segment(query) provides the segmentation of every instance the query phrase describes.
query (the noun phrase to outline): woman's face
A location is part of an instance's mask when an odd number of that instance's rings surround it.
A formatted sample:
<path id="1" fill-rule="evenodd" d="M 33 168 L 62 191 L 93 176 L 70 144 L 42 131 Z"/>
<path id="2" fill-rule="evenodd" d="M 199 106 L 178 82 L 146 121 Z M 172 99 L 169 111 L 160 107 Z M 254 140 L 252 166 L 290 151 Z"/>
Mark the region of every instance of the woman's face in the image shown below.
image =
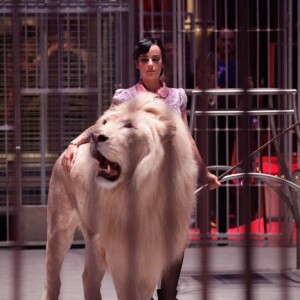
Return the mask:
<path id="1" fill-rule="evenodd" d="M 141 79 L 145 80 L 149 80 L 158 79 L 159 81 L 161 71 L 163 67 L 162 57 L 160 48 L 156 45 L 152 45 L 149 50 L 148 53 L 140 55 L 136 63 L 137 70 L 138 68 L 139 70 Z"/>

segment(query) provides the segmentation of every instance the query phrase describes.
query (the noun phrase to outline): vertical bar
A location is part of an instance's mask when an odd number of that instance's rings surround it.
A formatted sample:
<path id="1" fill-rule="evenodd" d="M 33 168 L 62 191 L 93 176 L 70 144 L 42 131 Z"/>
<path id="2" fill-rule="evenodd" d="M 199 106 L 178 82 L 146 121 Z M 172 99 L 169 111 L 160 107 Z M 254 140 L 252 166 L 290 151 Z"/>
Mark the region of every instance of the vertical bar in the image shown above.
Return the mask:
<path id="1" fill-rule="evenodd" d="M 235 22 L 234 29 L 235 53 L 234 60 L 235 58 L 235 87 L 238 87 L 238 71 L 239 69 L 237 57 L 238 53 L 238 49 L 237 45 L 238 41 L 238 7 L 237 0 L 235 0 Z M 240 191 L 239 186 L 234 187 L 235 188 L 236 196 L 234 197 L 236 201 L 236 207 L 235 205 L 236 215 L 236 221 L 237 231 L 238 233 L 240 229 L 239 225 L 241 224 L 240 218 L 240 214 L 239 214 L 241 207 L 239 199 L 240 199 Z M 236 151 L 235 155 L 236 155 L 236 160 L 238 160 L 240 156 L 239 138 L 240 136 L 238 129 L 234 129 L 234 135 L 232 149 L 231 158 L 233 155 L 233 151 Z M 228 200 L 229 198 L 227 209 L 228 215 L 227 225 L 228 229 L 230 225 L 230 202 L 229 202 L 231 197 L 230 194 L 230 186 L 229 188 L 228 195 L 229 193 Z M 239 105 L 238 100 L 238 96 L 236 96 L 235 99 L 235 105 L 238 109 Z M 237 127 L 239 127 L 239 117 L 235 117 L 235 122 L 236 120 Z M 233 164 L 230 160 L 229 165 Z M 235 149 L 236 146 L 236 150 Z"/>
<path id="2" fill-rule="evenodd" d="M 59 125 L 59 143 L 60 151 L 62 152 L 65 148 L 65 130 L 64 115 L 65 111 L 63 100 L 64 100 L 64 96 L 60 93 L 60 89 L 62 84 L 63 77 L 62 60 L 61 46 L 62 48 L 61 35 L 61 20 L 59 12 L 59 5 L 58 0 L 54 0 L 53 3 L 55 14 L 53 12 L 53 24 L 55 24 L 57 34 L 57 38 L 58 50 L 56 56 L 57 54 L 57 80 L 55 80 L 55 84 L 58 86 L 54 86 L 59 90 L 57 97 L 58 97 L 59 109 L 59 113 L 60 115 L 59 120 L 60 124 Z M 51 34 L 53 34 L 52 31 Z"/>
<path id="3" fill-rule="evenodd" d="M 197 40 L 195 32 L 196 32 L 195 20 L 196 20 L 195 14 L 192 15 L 190 10 L 187 11 L 190 13 L 189 20 L 190 18 L 190 30 L 192 34 L 190 36 L 190 48 L 192 60 L 191 59 L 190 66 L 191 70 L 194 75 L 193 84 L 192 83 L 192 88 L 197 88 L 198 83 L 195 81 L 197 81 L 196 70 L 196 65 L 197 49 L 196 40 Z M 190 86 L 186 84 L 185 87 L 189 87 Z"/>
<path id="4" fill-rule="evenodd" d="M 113 68 L 112 57 L 112 53 L 114 53 L 113 49 L 113 45 L 112 39 L 113 41 L 112 34 L 113 36 L 112 26 L 113 22 L 112 17 L 112 11 L 110 6 L 109 13 L 109 20 L 108 24 L 109 30 L 108 40 L 109 46 L 108 44 L 109 53 L 107 53 L 107 57 L 109 61 L 108 63 L 109 65 L 109 83 L 110 81 L 109 88 L 109 94 L 112 95 L 113 95 L 113 90 L 112 90 L 114 85 L 113 82 Z"/>
<path id="5" fill-rule="evenodd" d="M 238 33 L 237 35 L 238 29 L 238 9 L 237 0 L 235 0 L 235 31 L 234 29 L 235 35 L 235 58 L 236 62 L 235 71 L 236 76 L 235 81 L 235 87 L 238 87 L 238 71 L 239 69 L 237 57 L 238 53 Z M 240 199 L 240 191 L 239 186 L 235 186 L 236 196 L 235 195 L 236 202 L 236 220 L 237 232 L 241 231 L 240 230 L 240 226 L 239 225 L 241 224 L 240 217 L 240 213 L 241 207 L 239 199 Z M 233 152 L 236 145 L 236 157 L 237 161 L 240 156 L 239 138 L 240 136 L 239 131 L 235 130 L 235 138 L 234 143 L 236 143 L 232 146 Z M 235 103 L 236 107 L 239 107 L 238 101 L 238 97 L 234 98 L 236 99 Z M 230 204 L 228 208 L 227 206 L 228 216 L 230 216 L 230 206 Z M 238 125 L 239 128 L 239 117 L 236 117 L 236 122 Z M 227 221 L 228 226 L 229 228 L 230 221 L 230 217 L 229 217 Z M 230 200 L 230 195 L 229 198 Z"/>
<path id="6" fill-rule="evenodd" d="M 285 27 L 287 31 L 287 47 L 288 59 L 285 63 L 287 66 L 287 88 L 292 88 L 292 72 L 293 68 L 290 66 L 293 66 L 292 47 L 293 49 L 292 30 L 292 26 L 293 12 L 292 14 L 293 6 L 293 0 L 289 0 L 287 4 L 288 5 L 287 10 L 287 26 Z M 284 137 L 284 143 L 283 147 L 284 147 L 285 158 L 287 162 L 290 162 L 290 166 L 292 166 L 292 142 L 291 135 L 289 134 Z M 291 109 L 292 107 L 291 95 L 285 95 L 281 97 L 285 99 L 283 106 L 284 104 L 284 109 Z M 291 115 L 287 115 L 284 119 L 284 128 L 287 128 L 292 122 L 292 117 Z M 292 170 L 292 168 L 289 169 Z"/>
<path id="7" fill-rule="evenodd" d="M 288 22 L 287 27 L 284 27 L 288 29 L 287 36 L 287 45 L 288 49 L 287 50 L 288 54 L 287 69 L 288 75 L 287 73 L 288 80 L 287 84 L 287 88 L 290 89 L 292 88 L 292 75 L 293 67 L 292 69 L 293 63 L 293 57 L 292 53 L 293 45 L 293 22 L 292 24 L 293 18 L 293 0 L 289 0 L 288 2 L 287 21 Z"/>
<path id="8" fill-rule="evenodd" d="M 259 52 L 260 46 L 260 13 L 259 0 L 256 0 L 256 23 L 257 21 L 256 28 L 256 38 L 257 42 L 256 53 L 256 68 L 257 72 L 256 77 L 256 82 L 255 86 L 258 87 L 260 86 L 260 79 L 259 81 L 260 74 L 259 70 L 260 70 L 259 64 L 260 60 L 260 50 Z"/>
<path id="9" fill-rule="evenodd" d="M 214 3 L 214 19 L 215 23 L 214 36 L 214 43 L 215 47 L 214 52 L 213 54 L 216 59 L 217 56 L 217 46 L 216 48 L 217 42 L 217 38 L 218 30 L 217 32 L 218 27 L 217 0 L 215 0 Z M 218 200 L 220 196 L 219 189 L 217 189 L 216 194 L 215 200 L 216 220 L 219 220 L 219 213 L 218 215 L 219 207 L 219 202 Z M 218 118 L 219 117 L 214 117 L 215 121 L 215 128 L 214 126 L 215 136 L 214 142 L 217 147 L 218 147 L 218 134 L 217 128 L 219 127 Z M 219 162 L 219 155 L 218 151 L 215 151 L 215 162 Z M 215 63 L 214 65 L 215 71 L 214 69 L 215 74 L 218 74 L 218 70 L 217 63 Z M 215 85 L 217 88 L 218 84 L 218 76 L 215 76 Z M 216 104 L 216 108 L 218 109 L 218 101 Z M 217 171 L 216 174 L 219 175 L 219 171 Z"/>
<path id="10" fill-rule="evenodd" d="M 22 194 L 22 184 L 21 180 L 22 176 L 21 161 L 21 155 L 22 151 L 21 146 L 21 116 L 20 99 L 21 95 L 20 80 L 20 44 L 19 40 L 20 32 L 19 0 L 13 0 L 12 12 L 13 20 L 12 24 L 13 28 L 13 74 L 14 102 L 15 124 L 15 186 L 16 190 L 15 197 L 14 218 L 13 237 L 15 241 L 13 269 L 13 300 L 20 300 L 20 295 L 21 277 L 20 279 L 21 269 L 20 243 L 21 241 L 20 228 L 21 230 L 20 221 L 21 216 Z"/>
<path id="11" fill-rule="evenodd" d="M 173 45 L 173 74 L 177 75 L 175 76 L 173 76 L 173 87 L 176 87 L 178 82 L 177 79 L 178 67 L 177 62 L 178 52 L 178 48 L 177 29 L 177 16 L 178 12 L 177 11 L 178 1 L 181 1 L 179 0 L 175 1 L 173 1 L 172 6 L 172 29 L 173 39 L 172 37 Z"/>
<path id="12" fill-rule="evenodd" d="M 259 69 L 260 61 L 260 42 L 261 36 L 260 31 L 261 33 L 260 24 L 260 11 L 259 0 L 257 0 L 256 3 L 256 8 L 257 12 L 256 17 L 256 39 L 257 43 L 256 58 L 256 71 L 257 69 L 256 78 L 254 83 L 254 87 L 261 87 L 260 72 L 260 67 Z M 262 197 L 262 188 L 264 187 L 259 186 L 257 187 L 258 193 L 258 209 L 257 213 L 258 215 L 258 219 L 259 219 L 264 216 L 262 212 L 262 208 L 264 204 L 264 203 L 261 202 L 264 201 L 264 197 Z M 260 145 L 261 138 L 260 123 L 260 117 L 256 117 L 257 122 L 256 127 L 257 125 L 256 136 L 256 144 L 258 148 Z M 258 160 L 255 167 L 255 172 L 260 172 L 260 170 L 258 166 L 260 166 L 260 155 L 257 155 L 256 159 Z M 260 109 L 260 103 L 259 99 L 260 95 L 256 96 L 256 102 L 255 106 Z M 261 227 L 260 222 L 259 225 L 258 229 L 259 233 L 263 230 Z"/>
<path id="13" fill-rule="evenodd" d="M 3 125 L 8 128 L 4 128 L 5 140 L 4 138 L 5 148 L 5 155 L 7 155 L 9 147 L 8 148 L 9 135 L 9 131 L 13 129 L 7 124 L 12 121 L 8 114 L 9 114 L 9 104 L 11 100 L 10 97 L 11 91 L 11 87 L 9 84 L 8 76 L 11 71 L 7 71 L 13 66 L 9 65 L 8 54 L 9 44 L 7 41 L 7 33 L 4 33 L 5 39 L 3 39 L 3 68 L 4 74 L 3 78 L 4 108 L 4 123 Z M 6 224 L 6 233 L 5 231 L 6 241 L 10 240 L 9 239 L 9 221 L 10 215 L 9 217 L 10 203 L 10 195 L 11 185 L 9 180 L 11 176 L 10 172 L 11 166 L 10 168 L 11 162 L 10 164 L 7 158 L 5 161 L 5 169 L 7 186 L 6 189 L 5 210 Z M 3 16 L 5 15 L 3 12 Z"/>
<path id="14" fill-rule="evenodd" d="M 177 5 L 177 12 L 176 17 L 177 15 L 177 42 L 175 45 L 177 46 L 175 47 L 177 50 L 177 57 L 174 51 L 174 54 L 177 58 L 177 67 L 178 65 L 176 72 L 178 74 L 177 79 L 177 85 L 174 87 L 182 87 L 183 85 L 183 70 L 182 61 L 183 53 L 182 49 L 183 45 L 182 33 L 183 27 L 182 17 L 183 13 L 182 11 L 181 0 L 178 0 Z"/>
<path id="15" fill-rule="evenodd" d="M 63 23 L 62 40 L 61 49 L 63 65 L 65 64 L 64 59 L 65 54 L 67 57 L 66 71 L 67 73 L 67 82 L 66 84 L 68 88 L 72 86 L 71 85 L 72 83 L 70 82 L 71 78 L 71 73 L 70 66 L 71 68 L 70 61 L 70 52 L 65 52 L 64 49 L 64 44 L 69 42 L 70 26 L 70 13 L 66 13 L 65 20 Z"/>
<path id="16" fill-rule="evenodd" d="M 214 14 L 213 18 L 215 26 L 214 29 L 214 46 L 215 44 L 214 50 L 214 54 L 213 52 L 214 57 L 217 57 L 217 46 L 216 48 L 217 42 L 217 32 L 218 26 L 217 9 L 217 0 L 214 0 Z M 218 76 L 215 76 L 215 85 L 217 88 L 218 84 Z M 214 65 L 215 70 L 215 74 L 218 74 L 217 64 L 216 62 Z M 216 121 L 216 125 L 217 127 L 217 123 Z M 217 162 L 217 157 L 216 160 Z"/>
<path id="17" fill-rule="evenodd" d="M 224 29 L 226 30 L 225 39 L 225 63 L 226 67 L 225 76 L 225 88 L 229 88 L 229 59 L 228 54 L 229 56 L 228 49 L 228 33 L 226 33 L 230 30 L 228 24 L 228 2 L 229 1 L 225 0 L 225 6 L 224 15 L 225 19 L 224 24 Z M 226 136 L 225 140 L 226 142 L 226 165 L 230 166 L 230 156 L 231 154 L 229 150 L 231 147 L 230 143 L 234 142 L 234 140 L 230 139 L 230 129 L 231 131 L 229 119 L 234 117 L 230 117 L 226 116 L 226 130 L 224 127 L 224 133 Z M 229 208 L 230 196 L 229 192 L 230 188 L 231 187 L 227 186 L 226 191 L 226 195 L 225 212 L 222 212 L 226 214 L 225 219 L 226 217 L 225 225 L 226 229 L 225 229 L 227 234 L 228 233 L 229 223 Z M 225 108 L 229 110 L 229 106 L 230 100 L 229 96 L 225 96 L 226 100 Z M 221 196 L 219 199 L 219 205 L 221 205 L 220 212 L 222 211 L 224 207 L 223 208 L 222 201 L 224 201 Z M 220 216 L 219 220 L 221 220 L 223 216 Z"/>
<path id="18" fill-rule="evenodd" d="M 165 31 L 164 16 L 164 1 L 162 0 L 160 1 L 161 9 L 160 19 L 161 24 L 160 29 L 161 27 L 161 35 L 160 33 L 161 39 L 161 41 L 164 45 L 164 35 Z"/>
<path id="19" fill-rule="evenodd" d="M 288 72 L 287 71 L 287 67 L 288 67 L 286 63 L 288 60 L 287 42 L 288 40 L 287 32 L 287 28 L 288 24 L 287 25 L 288 19 L 288 0 L 281 1 L 283 2 L 278 1 L 279 13 L 280 11 L 278 18 L 281 18 L 281 23 L 282 33 L 281 40 L 278 42 L 282 44 L 282 49 L 280 55 L 278 55 L 278 64 L 281 64 L 281 72 L 282 76 L 278 79 L 280 83 L 282 88 L 287 88 L 287 84 L 288 80 L 287 76 Z"/>
<path id="20" fill-rule="evenodd" d="M 238 57 L 240 70 L 239 75 L 241 79 L 241 87 L 245 90 L 241 98 L 241 104 L 243 111 L 247 111 L 249 108 L 249 104 L 247 90 L 248 81 L 247 79 L 249 72 L 249 21 L 249 0 L 246 0 L 238 3 L 239 11 L 238 19 L 239 29 L 239 48 Z M 252 300 L 252 284 L 251 271 L 252 267 L 250 225 L 251 218 L 250 217 L 250 207 L 251 201 L 249 183 L 249 177 L 245 176 L 245 185 L 241 192 L 241 197 L 246 204 L 247 205 L 243 205 L 242 212 L 246 227 L 244 255 L 245 267 L 245 300 Z M 245 113 L 242 119 L 242 131 L 244 139 L 240 146 L 241 148 L 242 157 L 247 157 L 250 151 L 249 126 L 249 119 Z M 248 160 L 244 162 L 242 168 L 246 171 L 246 176 L 250 169 L 250 161 Z"/>
<path id="21" fill-rule="evenodd" d="M 181 69 L 180 76 L 181 74 L 181 84 L 178 86 L 181 87 L 185 87 L 186 81 L 186 68 L 187 70 L 186 61 L 186 48 L 187 42 L 186 38 L 185 25 L 186 12 L 184 6 L 185 8 L 185 0 L 181 0 L 180 5 L 181 19 L 180 17 L 181 23 L 181 25 L 179 30 L 181 38 L 180 46 L 181 52 L 181 56 L 179 56 L 179 58 Z"/>
<path id="22" fill-rule="evenodd" d="M 227 0 L 225 0 L 225 7 L 224 14 L 225 20 L 224 24 L 225 30 L 228 30 L 228 4 Z M 226 33 L 225 38 L 225 65 L 228 66 L 228 45 L 227 47 L 228 41 L 228 36 Z M 228 88 L 228 68 L 227 71 L 225 73 L 225 87 Z M 228 118 L 227 117 L 227 122 L 228 122 Z M 227 128 L 228 126 L 228 124 L 227 123 Z M 228 145 L 228 143 L 225 144 Z"/>
<path id="23" fill-rule="evenodd" d="M 150 31 L 151 29 L 151 34 L 153 34 L 154 30 L 155 32 L 154 19 L 154 5 L 153 0 L 149 0 L 151 1 L 151 27 Z"/>
<path id="24" fill-rule="evenodd" d="M 47 96 L 44 92 L 40 96 L 40 128 L 40 170 L 41 176 L 40 180 L 41 184 L 40 192 L 41 196 L 41 204 L 44 205 L 46 204 L 46 159 L 45 159 L 47 151 L 47 122 L 48 118 L 47 113 Z M 47 39 L 45 21 L 41 17 L 40 22 L 40 38 L 39 42 L 41 45 L 41 53 L 47 53 Z M 46 62 L 47 58 L 46 55 L 42 55 L 41 60 L 40 84 L 41 88 L 47 88 L 47 77 Z"/>
<path id="25" fill-rule="evenodd" d="M 208 192 L 206 191 L 198 196 L 197 219 L 198 225 L 199 223 L 201 243 L 202 246 L 199 253 L 201 262 L 201 274 L 203 290 L 202 295 L 202 300 L 209 300 L 210 296 L 209 289 L 209 263 L 210 255 L 208 242 L 210 229 L 209 210 L 209 199 Z M 200 26 L 200 30 L 202 30 L 202 35 L 200 35 L 200 58 L 203 63 L 206 76 L 203 83 L 200 83 L 206 91 L 207 87 L 207 73 L 208 67 L 207 54 L 209 53 L 208 42 L 208 21 L 207 17 L 210 15 L 209 10 L 210 6 L 206 0 L 201 0 L 199 3 L 199 16 L 201 21 Z M 196 145 L 204 161 L 206 161 L 208 156 L 208 151 L 207 147 L 209 139 L 208 138 L 207 126 L 208 122 L 206 113 L 198 119 L 199 121 L 197 125 L 198 129 L 196 138 L 202 142 Z M 198 98 L 200 101 L 196 104 L 198 109 L 201 111 L 206 111 L 207 94 L 203 93 Z"/>
<path id="26" fill-rule="evenodd" d="M 270 1 L 268 0 L 267 0 L 266 6 L 267 4 L 267 47 L 269 48 L 271 44 L 270 41 L 270 30 L 271 32 L 270 23 Z M 268 84 L 268 87 L 274 87 L 272 86 L 271 85 L 271 79 L 272 73 L 271 75 L 270 68 L 271 64 L 269 59 L 267 59 L 267 67 L 268 73 L 267 71 L 268 76 L 267 80 Z M 271 147 L 268 147 L 268 165 L 270 166 L 271 151 Z M 270 215 L 265 217 L 269 219 L 265 221 L 270 223 L 270 230 L 272 233 L 272 225 L 273 225 L 270 219 L 271 217 L 271 213 Z M 268 197 L 265 197 L 265 206 L 268 200 L 268 202 L 271 208 L 272 205 L 268 199 L 270 195 L 269 192 L 269 188 L 268 190 Z M 272 116 L 268 116 L 268 125 L 267 129 L 271 127 L 271 120 Z M 278 52 L 279 50 L 280 45 L 279 40 L 277 36 L 277 40 Z M 268 105 L 272 100 L 272 96 L 268 96 Z M 268 131 L 268 139 L 270 139 L 271 135 L 270 131 Z M 274 77 L 274 83 L 273 83 L 275 86 L 275 79 Z M 275 62 L 274 60 L 274 64 L 275 66 Z"/>
<path id="27" fill-rule="evenodd" d="M 144 34 L 144 2 L 143 0 L 139 0 L 139 40 L 141 40 L 143 38 Z"/>
<path id="28" fill-rule="evenodd" d="M 125 39 L 124 42 L 128 43 L 128 61 L 132 61 L 132 55 L 134 51 L 135 37 L 133 33 L 134 31 L 135 33 L 135 25 L 136 25 L 134 21 L 135 19 L 135 9 L 134 0 L 129 0 L 128 23 L 128 40 Z M 130 63 L 128 72 L 129 76 L 129 84 L 130 86 L 134 84 L 135 82 L 135 75 L 134 77 L 135 68 L 134 63 Z M 140 23 L 140 27 L 141 29 L 141 25 Z M 143 30 L 143 25 L 142 28 Z"/>
<path id="29" fill-rule="evenodd" d="M 270 29 L 271 31 L 270 24 L 270 10 L 269 8 L 270 4 L 269 0 L 267 2 L 267 47 L 271 46 L 270 45 Z M 271 83 L 270 71 L 267 72 L 268 76 L 267 80 L 268 84 L 268 87 L 273 87 L 270 85 Z M 270 59 L 268 59 L 267 62 L 267 70 L 270 70 Z M 278 51 L 280 46 L 280 45 L 278 36 L 277 37 L 277 43 Z M 280 31 L 278 31 L 278 35 L 279 34 Z M 275 61 L 274 62 L 275 64 Z"/>
<path id="30" fill-rule="evenodd" d="M 98 114 L 101 114 L 103 109 L 102 96 L 102 92 L 101 94 L 102 88 L 102 69 L 101 65 L 102 57 L 101 42 L 102 36 L 102 32 L 101 28 L 102 28 L 101 24 L 102 20 L 101 13 L 101 8 L 98 8 L 97 11 L 97 75 L 98 101 Z"/>
<path id="31" fill-rule="evenodd" d="M 292 73 L 288 70 L 292 70 L 291 57 L 292 40 L 291 39 L 291 30 L 292 8 L 292 0 L 284 0 L 284 6 L 283 15 L 284 23 L 283 21 L 284 43 L 284 59 L 283 63 L 284 73 L 284 87 L 287 88 L 291 87 L 290 83 Z M 281 298 L 289 300 L 289 290 L 287 286 L 287 280 L 285 276 L 281 276 L 280 284 L 281 288 Z M 281 270 L 285 270 L 287 266 L 287 261 L 284 244 L 284 240 L 281 238 L 280 260 L 281 258 Z M 285 158 L 287 158 L 287 152 L 289 151 L 286 146 L 286 145 L 290 136 L 289 134 L 284 137 L 284 143 L 283 150 L 285 154 Z M 287 231 L 286 227 L 281 224 L 279 225 L 280 231 L 284 231 L 285 229 L 284 236 Z M 289 174 L 289 170 L 283 171 L 284 175 L 289 176 L 289 177 L 285 179 L 291 180 Z M 278 97 L 281 99 L 288 100 L 290 96 L 284 95 Z M 288 115 L 286 119 L 284 117 L 283 124 L 285 128 L 287 126 L 286 122 L 287 118 L 291 119 Z M 286 108 L 290 104 L 284 101 L 283 107 Z M 294 191 L 290 190 L 291 195 L 289 196 L 294 197 Z M 290 213 L 286 209 L 286 215 Z M 284 222 L 286 222 L 286 216 Z M 279 220 L 282 222 L 284 220 Z"/>
<path id="32" fill-rule="evenodd" d="M 116 13 L 116 31 L 115 42 L 114 57 L 116 66 L 114 71 L 115 73 L 115 81 L 114 85 L 117 89 L 119 87 L 121 83 L 124 84 L 122 75 L 123 73 L 123 68 L 122 59 L 122 55 L 121 51 L 117 51 L 120 49 L 123 42 L 122 36 L 121 31 L 122 33 L 122 25 L 123 20 L 122 11 L 120 11 Z M 121 7 L 120 0 L 119 2 L 119 7 Z"/>

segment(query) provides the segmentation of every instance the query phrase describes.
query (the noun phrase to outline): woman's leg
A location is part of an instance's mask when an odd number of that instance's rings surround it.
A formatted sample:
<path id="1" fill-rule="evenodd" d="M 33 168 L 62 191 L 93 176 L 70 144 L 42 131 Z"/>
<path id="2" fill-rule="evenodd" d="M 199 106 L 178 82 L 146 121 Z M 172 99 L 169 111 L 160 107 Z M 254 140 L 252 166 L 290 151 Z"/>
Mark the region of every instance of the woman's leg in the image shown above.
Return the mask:
<path id="1" fill-rule="evenodd" d="M 162 278 L 160 289 L 157 290 L 158 300 L 176 300 L 177 292 L 177 288 L 180 275 L 182 267 L 184 254 L 183 256 L 182 254 L 182 258 L 167 269 Z"/>

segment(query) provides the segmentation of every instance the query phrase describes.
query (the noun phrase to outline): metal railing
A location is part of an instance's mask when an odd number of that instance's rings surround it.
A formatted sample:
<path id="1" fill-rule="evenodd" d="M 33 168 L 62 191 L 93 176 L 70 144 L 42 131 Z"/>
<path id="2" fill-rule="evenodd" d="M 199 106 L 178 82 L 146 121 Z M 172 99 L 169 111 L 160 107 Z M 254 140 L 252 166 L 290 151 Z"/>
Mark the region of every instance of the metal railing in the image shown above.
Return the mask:
<path id="1" fill-rule="evenodd" d="M 251 236 L 255 242 L 261 242 L 265 244 L 273 244 L 275 239 L 286 240 L 288 244 L 297 244 L 297 268 L 300 268 L 300 240 L 299 236 L 300 226 L 299 193 L 299 178 L 298 174 L 300 141 L 299 136 L 299 126 L 294 126 L 293 132 L 288 132 L 279 139 L 274 140 L 275 146 L 266 142 L 265 154 L 269 154 L 269 158 L 264 157 L 266 166 L 272 163 L 270 157 L 276 158 L 277 169 L 281 174 L 275 174 L 267 166 L 257 168 L 253 171 L 240 169 L 234 170 L 222 179 L 222 172 L 231 169 L 232 165 L 207 165 L 211 172 L 216 172 L 220 177 L 222 182 L 226 184 L 227 194 L 229 189 L 235 188 L 238 205 L 241 205 L 239 189 L 243 188 L 243 180 L 247 177 L 251 179 L 247 181 L 251 188 L 259 188 L 258 197 L 259 206 L 264 206 L 263 210 L 259 207 L 255 218 L 252 222 L 262 221 L 263 226 L 251 232 Z M 266 132 L 269 140 L 290 126 L 299 122 L 296 103 L 297 90 L 293 89 L 268 89 L 221 89 L 199 90 L 187 90 L 187 94 L 191 96 L 191 102 L 189 126 L 190 131 L 197 137 L 197 132 L 200 133 L 199 143 L 204 129 L 208 135 L 215 129 L 216 135 L 221 134 L 222 128 L 197 128 L 197 118 L 212 118 L 216 121 L 218 117 L 245 118 L 267 118 L 267 124 L 265 128 L 259 125 L 255 128 L 248 128 L 247 132 L 242 132 L 242 135 L 250 133 L 257 138 L 256 143 L 258 149 L 262 144 L 259 138 Z M 267 96 L 269 107 L 244 110 L 238 109 L 219 109 L 213 108 L 206 110 L 197 109 L 197 105 L 204 102 L 212 96 L 239 97 L 244 95 L 248 97 L 257 96 Z M 239 229 L 242 223 L 237 212 L 236 217 L 236 231 L 232 231 L 230 227 L 230 213 L 227 209 L 227 227 L 225 232 L 218 232 L 218 223 L 214 232 L 211 228 L 208 234 L 213 241 L 219 238 L 227 238 L 226 242 L 234 243 L 244 235 Z M 272 215 L 268 217 L 265 205 L 282 207 L 284 202 L 284 212 L 276 216 Z M 223 133 L 235 132 L 236 145 L 244 142 L 238 133 L 242 129 L 236 128 L 224 128 Z M 268 224 L 278 224 L 283 223 L 288 226 L 283 226 L 283 231 L 276 231 L 268 230 Z M 261 164 L 264 156 L 260 153 L 256 153 L 255 162 Z M 245 159 L 248 153 L 240 153 L 237 161 Z M 217 145 L 228 149 L 229 145 Z M 216 193 L 216 202 L 218 207 L 218 194 Z M 227 208 L 231 199 L 227 199 Z M 196 233 L 199 227 L 196 222 Z M 221 214 L 219 210 L 215 215 Z M 250 199 L 255 202 L 258 199 Z M 278 214 L 280 209 L 277 207 Z M 290 163 L 294 160 L 294 164 Z"/>

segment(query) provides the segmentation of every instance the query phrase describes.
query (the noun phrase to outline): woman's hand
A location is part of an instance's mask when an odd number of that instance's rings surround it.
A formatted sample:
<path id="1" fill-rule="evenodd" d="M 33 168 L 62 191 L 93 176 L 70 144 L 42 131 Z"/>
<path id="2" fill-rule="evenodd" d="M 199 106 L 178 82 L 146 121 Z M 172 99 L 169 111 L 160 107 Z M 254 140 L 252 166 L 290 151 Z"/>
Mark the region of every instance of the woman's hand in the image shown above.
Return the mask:
<path id="1" fill-rule="evenodd" d="M 67 173 L 70 173 L 71 168 L 75 162 L 77 155 L 78 150 L 78 146 L 75 144 L 70 143 L 65 151 L 64 151 L 62 160 L 62 164 L 64 168 Z"/>
<path id="2" fill-rule="evenodd" d="M 206 177 L 206 181 L 208 185 L 208 189 L 211 190 L 218 188 L 221 184 L 218 179 L 218 177 L 213 174 L 209 172 L 207 172 Z"/>

